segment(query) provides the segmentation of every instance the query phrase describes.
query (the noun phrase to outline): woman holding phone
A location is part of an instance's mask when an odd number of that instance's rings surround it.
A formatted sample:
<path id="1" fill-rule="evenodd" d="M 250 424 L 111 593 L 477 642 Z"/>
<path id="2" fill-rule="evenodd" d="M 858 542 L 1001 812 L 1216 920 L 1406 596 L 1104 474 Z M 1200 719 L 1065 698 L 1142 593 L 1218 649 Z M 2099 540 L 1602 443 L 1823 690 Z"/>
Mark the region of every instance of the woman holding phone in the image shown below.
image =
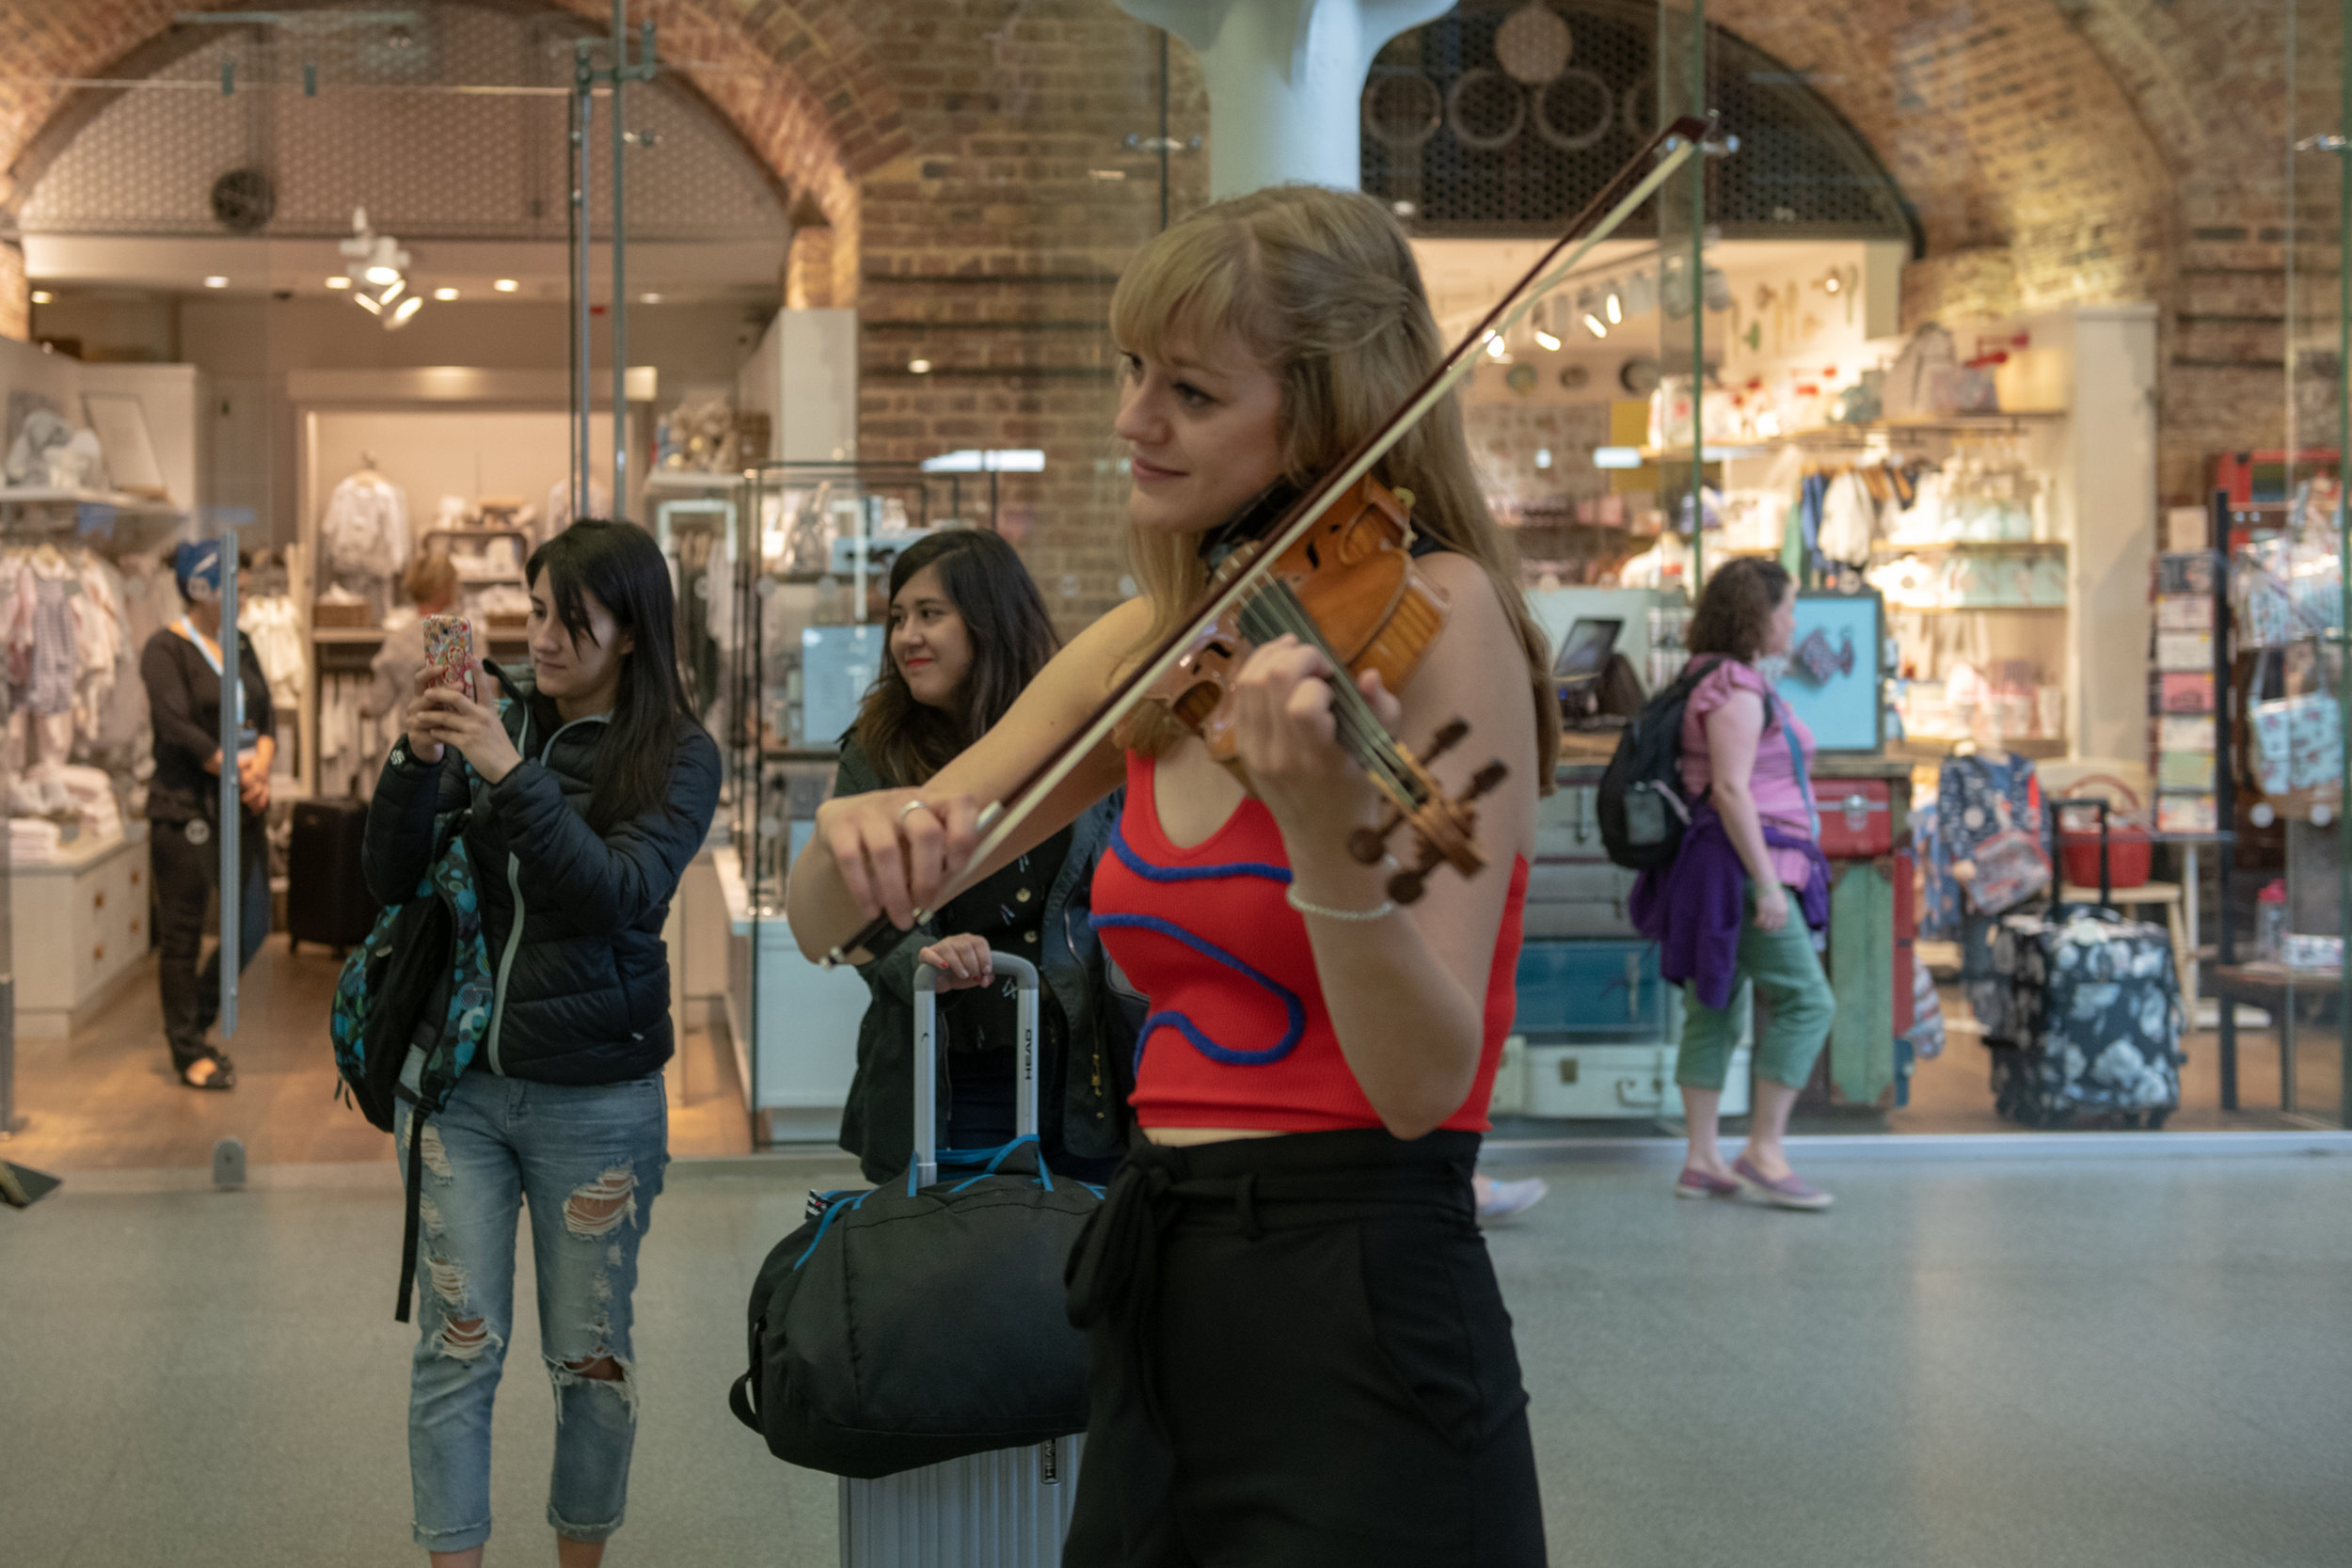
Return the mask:
<path id="1" fill-rule="evenodd" d="M 939 1008 L 941 1148 L 999 1148 L 1016 1133 L 1015 997 L 991 968 L 992 951 L 1010 952 L 1038 964 L 1041 984 L 1038 1072 L 1041 1145 L 1052 1169 L 1105 1180 L 1126 1142 L 1125 1083 L 1142 1001 L 1123 989 L 1089 921 L 1092 874 L 1116 822 L 1117 797 L 1103 801 L 859 967 L 874 996 L 859 1030 L 858 1059 L 839 1139 L 873 1182 L 899 1175 L 912 1156 L 914 981 L 918 965 L 939 972 Z M 1039 591 L 1010 545 L 993 532 L 954 529 L 922 539 L 897 556 L 889 577 L 888 634 L 882 669 L 840 750 L 834 795 L 920 785 L 998 721 L 1060 645 Z"/>
<path id="2" fill-rule="evenodd" d="M 629 523 L 584 519 L 543 545 L 528 561 L 530 670 L 512 672 L 476 657 L 463 665 L 479 701 L 430 665 L 415 673 L 416 695 L 371 805 L 364 855 L 370 889 L 387 901 L 412 893 L 433 860 L 437 815 L 460 811 L 496 984 L 491 1017 L 473 1065 L 421 1132 L 423 1303 L 412 1369 L 409 1433 L 416 1539 L 438 1568 L 478 1565 L 489 1531 L 490 1411 L 511 1331 L 517 1211 L 529 1208 L 542 1347 L 558 1406 L 548 1517 L 565 1568 L 595 1564 L 622 1521 L 639 1400 L 630 1330 L 638 1250 L 667 1164 L 663 1066 L 674 1051 L 663 921 L 682 872 L 703 844 L 716 805 L 722 760 L 684 698 L 674 645 L 675 605 L 664 559 L 650 536 Z M 394 1128 L 403 1164 L 417 1125 L 404 1104 Z"/>

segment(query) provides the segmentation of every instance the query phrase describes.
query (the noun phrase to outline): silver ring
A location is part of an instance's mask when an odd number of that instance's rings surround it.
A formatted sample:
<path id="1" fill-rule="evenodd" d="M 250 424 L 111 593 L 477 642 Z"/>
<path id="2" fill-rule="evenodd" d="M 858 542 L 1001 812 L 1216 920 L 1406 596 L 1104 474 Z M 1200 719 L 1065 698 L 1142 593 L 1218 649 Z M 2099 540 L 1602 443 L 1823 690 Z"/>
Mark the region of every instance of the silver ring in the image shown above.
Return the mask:
<path id="1" fill-rule="evenodd" d="M 918 798 L 904 803 L 898 814 L 898 819 L 901 821 L 911 813 L 919 809 L 926 809 L 926 803 Z"/>

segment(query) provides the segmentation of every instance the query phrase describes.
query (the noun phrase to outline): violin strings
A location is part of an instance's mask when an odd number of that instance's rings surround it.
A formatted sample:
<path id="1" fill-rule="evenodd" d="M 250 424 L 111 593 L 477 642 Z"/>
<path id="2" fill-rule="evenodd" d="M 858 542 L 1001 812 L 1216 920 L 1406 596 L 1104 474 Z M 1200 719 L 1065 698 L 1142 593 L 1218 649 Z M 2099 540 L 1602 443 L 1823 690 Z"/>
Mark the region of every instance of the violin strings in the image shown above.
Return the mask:
<path id="1" fill-rule="evenodd" d="M 1346 668 L 1286 583 L 1270 582 L 1250 596 L 1243 610 L 1244 630 L 1255 642 L 1270 640 L 1261 633 L 1290 633 L 1324 654 L 1343 677 L 1333 680 L 1335 726 L 1366 768 L 1400 802 L 1422 803 L 1424 792 L 1396 752 L 1394 740 L 1352 680 L 1344 678 Z"/>

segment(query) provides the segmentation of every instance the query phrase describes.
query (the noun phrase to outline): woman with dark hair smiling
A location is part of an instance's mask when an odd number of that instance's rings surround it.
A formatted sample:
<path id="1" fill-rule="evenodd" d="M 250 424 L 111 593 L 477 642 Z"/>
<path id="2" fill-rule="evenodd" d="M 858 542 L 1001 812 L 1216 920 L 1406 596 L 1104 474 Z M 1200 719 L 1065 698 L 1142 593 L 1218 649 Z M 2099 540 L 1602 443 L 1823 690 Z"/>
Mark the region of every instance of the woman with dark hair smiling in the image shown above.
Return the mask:
<path id="1" fill-rule="evenodd" d="M 474 1568 L 490 1533 L 490 1412 L 511 1331 L 517 1211 L 528 1205 L 537 1283 L 540 1346 L 557 1398 L 557 1426 L 548 1513 L 564 1568 L 593 1566 L 622 1522 L 639 1401 L 630 1331 L 638 1251 L 667 1162 L 663 1066 L 674 1051 L 663 921 L 682 872 L 704 843 L 718 797 L 720 754 L 687 705 L 675 653 L 673 592 L 660 547 L 633 524 L 585 519 L 543 545 L 528 561 L 530 671 L 507 671 L 478 657 L 469 668 L 472 696 L 420 669 L 405 730 L 380 776 L 366 828 L 365 868 L 372 891 L 388 902 L 412 894 L 435 859 L 437 819 L 460 811 L 495 986 L 480 1051 L 443 1108 L 419 1128 L 405 1103 L 395 1120 L 397 1148 L 420 1137 L 422 1301 L 408 1416 L 415 1537 L 438 1568 Z M 414 1049 L 407 1081 L 414 1085 L 424 1053 Z M 437 997 L 421 1016 L 446 1016 Z"/>
<path id="2" fill-rule="evenodd" d="M 875 1182 L 898 1175 L 912 1157 L 914 984 L 917 964 L 939 971 L 938 1029 L 944 1037 L 939 1135 L 942 1148 L 999 1147 L 1015 1136 L 1014 1005 L 1010 982 L 994 979 L 991 951 L 1009 951 L 1035 961 L 1041 973 L 1039 1069 L 1041 1144 L 1052 1168 L 1106 1180 L 1125 1144 L 1124 1093 L 1141 999 L 1122 994 L 1088 919 L 1092 874 L 1118 815 L 1116 800 L 1104 802 L 947 905 L 934 919 L 894 939 L 859 969 L 874 996 L 860 1030 L 856 1070 L 839 1140 Z M 1036 585 L 1010 545 L 993 532 L 958 529 L 934 534 L 898 554 L 890 572 L 888 633 L 881 673 L 841 749 L 834 795 L 921 785 L 999 720 L 1060 645 Z"/>

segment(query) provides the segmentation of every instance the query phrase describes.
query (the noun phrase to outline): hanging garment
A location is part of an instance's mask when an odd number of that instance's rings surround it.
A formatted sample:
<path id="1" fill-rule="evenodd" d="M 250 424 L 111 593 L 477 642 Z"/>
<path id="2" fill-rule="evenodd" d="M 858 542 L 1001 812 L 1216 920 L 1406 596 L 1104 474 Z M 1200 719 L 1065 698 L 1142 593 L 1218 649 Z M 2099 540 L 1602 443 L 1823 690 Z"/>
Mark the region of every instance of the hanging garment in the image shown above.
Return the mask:
<path id="1" fill-rule="evenodd" d="M 1827 483 L 1820 505 L 1820 519 L 1816 541 L 1820 556 L 1840 562 L 1862 562 L 1868 557 L 1877 510 L 1862 477 L 1852 469 L 1845 469 Z"/>
<path id="2" fill-rule="evenodd" d="M 239 625 L 253 645 L 269 683 L 274 705 L 289 713 L 298 711 L 308 674 L 297 610 L 290 594 L 257 595 L 240 604 Z"/>
<path id="3" fill-rule="evenodd" d="M 78 656 L 72 614 L 67 604 L 70 578 L 62 570 L 54 574 L 27 566 L 33 590 L 29 619 L 30 654 L 24 705 L 31 713 L 43 716 L 72 713 Z"/>
<path id="4" fill-rule="evenodd" d="M 340 581 L 348 577 L 390 579 L 405 565 L 410 549 L 405 493 L 380 476 L 364 470 L 342 480 L 331 495 L 318 530 L 320 552 L 331 577 Z"/>

